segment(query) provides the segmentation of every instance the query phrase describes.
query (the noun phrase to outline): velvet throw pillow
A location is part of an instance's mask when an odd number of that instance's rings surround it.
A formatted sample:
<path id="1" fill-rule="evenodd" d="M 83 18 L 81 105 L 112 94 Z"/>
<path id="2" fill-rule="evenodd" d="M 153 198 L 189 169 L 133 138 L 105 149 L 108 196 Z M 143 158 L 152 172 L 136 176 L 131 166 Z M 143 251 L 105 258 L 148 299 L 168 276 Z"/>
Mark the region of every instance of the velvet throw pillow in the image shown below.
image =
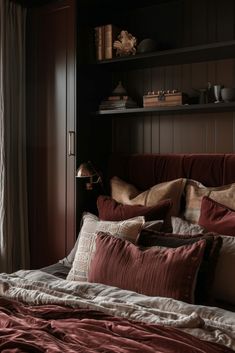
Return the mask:
<path id="1" fill-rule="evenodd" d="M 205 196 L 209 197 L 214 200 L 222 204 L 231 209 L 235 209 L 235 183 L 218 187 L 207 187 L 200 183 L 194 180 L 189 179 L 186 184 L 185 191 L 185 210 L 183 215 L 185 219 L 192 223 L 198 223 L 200 215 L 201 206 L 202 198 Z"/>
<path id="2" fill-rule="evenodd" d="M 217 301 L 213 304 L 220 307 L 226 307 L 230 305 L 235 305 L 235 288 L 234 273 L 233 269 L 235 268 L 235 237 L 223 235 L 218 236 L 222 239 L 222 244 L 218 256 L 216 265 L 214 268 L 214 278 L 213 285 L 210 286 L 211 290 L 211 296 Z M 194 227 L 199 225 L 189 223 L 186 221 L 178 219 L 176 223 L 172 223 L 174 231 L 179 229 L 186 234 L 190 229 L 194 229 Z M 201 227 L 202 232 L 205 232 L 205 228 Z M 175 230 L 174 228 L 175 224 Z"/>
<path id="3" fill-rule="evenodd" d="M 227 236 L 222 235 L 223 243 L 218 259 L 218 262 L 215 271 L 215 278 L 213 288 L 213 295 L 215 299 L 219 300 L 223 304 L 228 303 L 235 306 L 235 278 L 234 274 L 235 264 L 235 237 Z M 216 306 L 221 306 L 219 302 Z"/>
<path id="4" fill-rule="evenodd" d="M 235 305 L 235 290 L 234 271 L 230 270 L 235 268 L 235 237 L 223 235 L 218 236 L 222 239 L 222 243 L 217 259 L 216 266 L 214 266 L 214 278 L 213 285 L 210 285 L 211 292 L 211 296 L 215 301 L 214 305 L 221 307 L 226 307 L 230 305 Z M 178 230 L 182 233 L 187 234 L 191 230 L 195 229 L 195 225 L 198 228 L 199 225 L 193 224 L 179 218 L 176 222 L 172 222 L 172 226 L 174 231 Z M 205 233 L 205 228 L 201 226 L 201 231 Z"/>
<path id="5" fill-rule="evenodd" d="M 119 221 L 131 218 L 138 216 L 144 216 L 146 221 L 159 220 L 163 220 L 166 218 L 167 214 L 172 206 L 172 201 L 169 199 L 160 201 L 160 202 L 153 206 L 131 205 L 126 205 L 119 203 L 110 197 L 108 196 L 100 195 L 97 200 L 97 207 L 100 220 L 113 221 Z"/>
<path id="6" fill-rule="evenodd" d="M 199 269 L 198 276 L 198 280 L 196 284 L 195 293 L 195 304 L 203 304 L 212 305 L 214 301 L 212 290 L 212 286 L 214 281 L 216 265 L 219 257 L 219 253 L 222 245 L 222 238 L 214 233 L 198 234 L 191 235 L 185 234 L 186 235 L 180 234 L 164 233 L 160 232 L 143 230 L 139 238 L 138 243 L 141 247 L 148 247 L 158 246 L 170 248 L 176 248 L 185 245 L 189 245 L 199 241 L 200 240 L 204 240 L 206 244 L 202 262 Z"/>
<path id="7" fill-rule="evenodd" d="M 110 180 L 111 188 L 111 195 L 113 199 L 120 203 L 128 205 L 154 206 L 158 203 L 163 200 L 170 199 L 172 200 L 172 206 L 170 210 L 170 215 L 175 216 L 179 214 L 181 206 L 181 197 L 185 187 L 186 179 L 182 178 L 177 179 L 161 183 L 154 186 L 145 191 L 141 192 L 134 186 L 126 182 L 115 176 Z"/>
<path id="8" fill-rule="evenodd" d="M 91 282 L 101 283 L 133 291 L 150 296 L 160 296 L 167 297 L 191 303 L 194 303 L 194 293 L 198 270 L 202 261 L 206 244 L 204 240 L 200 240 L 192 245 L 187 245 L 176 248 L 151 248 L 143 251 L 131 243 L 122 239 L 103 233 L 98 233 L 96 240 L 96 251 L 93 258 L 88 275 L 88 281 Z"/>
<path id="9" fill-rule="evenodd" d="M 96 239 L 97 233 L 101 231 L 110 233 L 118 237 L 129 240 L 131 242 L 136 243 L 140 232 L 145 222 L 144 217 L 136 217 L 118 222 L 104 221 L 99 220 L 99 218 L 94 215 L 86 212 L 83 216 L 83 220 L 82 227 L 79 234 L 76 252 L 72 267 L 67 277 L 68 280 L 81 281 L 87 281 L 87 276 L 89 269 L 91 261 L 95 253 L 96 249 Z"/>
<path id="10" fill-rule="evenodd" d="M 200 215 L 198 223 L 202 226 L 206 228 L 207 230 L 216 232 L 220 234 L 227 235 L 235 237 L 235 211 L 215 201 L 208 197 L 203 197 L 202 199 Z"/>

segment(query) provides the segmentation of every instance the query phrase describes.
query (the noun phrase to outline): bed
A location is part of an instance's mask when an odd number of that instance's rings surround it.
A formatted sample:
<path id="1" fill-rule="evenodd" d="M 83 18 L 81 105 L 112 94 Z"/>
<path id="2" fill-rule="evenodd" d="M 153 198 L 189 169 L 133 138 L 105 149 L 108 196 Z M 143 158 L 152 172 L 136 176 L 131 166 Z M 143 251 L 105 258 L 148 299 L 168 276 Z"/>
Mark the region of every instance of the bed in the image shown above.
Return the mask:
<path id="1" fill-rule="evenodd" d="M 0 274 L 0 352 L 122 352 L 197 353 L 235 352 L 235 312 L 234 272 L 235 244 L 233 234 L 233 212 L 235 172 L 235 154 L 189 155 L 132 155 L 112 156 L 109 169 L 110 190 L 108 195 L 101 195 L 97 201 L 99 216 L 85 213 L 77 241 L 71 253 L 57 264 L 38 270 L 21 270 L 11 274 Z"/>

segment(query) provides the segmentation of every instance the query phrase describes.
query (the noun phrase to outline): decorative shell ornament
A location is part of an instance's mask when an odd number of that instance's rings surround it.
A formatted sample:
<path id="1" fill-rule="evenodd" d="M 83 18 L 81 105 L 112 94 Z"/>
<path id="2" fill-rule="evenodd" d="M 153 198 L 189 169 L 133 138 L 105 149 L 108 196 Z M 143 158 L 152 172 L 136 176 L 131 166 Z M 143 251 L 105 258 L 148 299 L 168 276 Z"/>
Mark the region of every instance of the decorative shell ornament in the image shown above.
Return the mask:
<path id="1" fill-rule="evenodd" d="M 122 56 L 135 55 L 136 53 L 136 46 L 137 42 L 136 38 L 129 33 L 125 30 L 122 30 L 118 37 L 118 40 L 114 41 L 113 48 L 116 49 L 116 55 L 118 56 Z"/>

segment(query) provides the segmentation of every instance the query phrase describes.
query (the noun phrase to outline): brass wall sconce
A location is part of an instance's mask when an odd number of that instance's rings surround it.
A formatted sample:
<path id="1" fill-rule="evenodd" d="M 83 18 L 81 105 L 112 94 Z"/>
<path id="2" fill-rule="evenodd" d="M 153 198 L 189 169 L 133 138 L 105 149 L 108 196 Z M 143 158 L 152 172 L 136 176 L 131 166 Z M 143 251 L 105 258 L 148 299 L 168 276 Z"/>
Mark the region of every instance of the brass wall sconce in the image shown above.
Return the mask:
<path id="1" fill-rule="evenodd" d="M 102 179 L 100 175 L 97 171 L 93 165 L 90 161 L 89 161 L 81 164 L 77 170 L 76 175 L 77 178 L 89 178 L 89 180 L 90 181 L 86 182 L 86 190 L 92 190 L 94 184 L 98 184 L 98 183 L 102 184 Z"/>

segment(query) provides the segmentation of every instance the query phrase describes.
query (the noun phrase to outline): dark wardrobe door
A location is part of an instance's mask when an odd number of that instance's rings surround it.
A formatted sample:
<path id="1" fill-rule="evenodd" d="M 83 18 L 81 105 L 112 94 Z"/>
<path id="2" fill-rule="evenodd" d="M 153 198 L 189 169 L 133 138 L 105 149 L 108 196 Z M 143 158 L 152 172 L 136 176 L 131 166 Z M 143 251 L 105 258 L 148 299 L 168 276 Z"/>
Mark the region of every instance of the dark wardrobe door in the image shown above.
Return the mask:
<path id="1" fill-rule="evenodd" d="M 70 251 L 75 241 L 75 119 L 75 107 L 76 99 L 75 95 L 76 73 L 75 46 L 76 29 L 75 20 L 76 9 L 74 0 L 65 0 L 56 2 L 29 10 L 27 27 L 28 35 L 27 58 L 28 105 L 27 116 L 28 148 L 28 183 L 29 217 L 29 229 L 31 249 L 31 268 L 38 268 L 56 262 Z"/>

